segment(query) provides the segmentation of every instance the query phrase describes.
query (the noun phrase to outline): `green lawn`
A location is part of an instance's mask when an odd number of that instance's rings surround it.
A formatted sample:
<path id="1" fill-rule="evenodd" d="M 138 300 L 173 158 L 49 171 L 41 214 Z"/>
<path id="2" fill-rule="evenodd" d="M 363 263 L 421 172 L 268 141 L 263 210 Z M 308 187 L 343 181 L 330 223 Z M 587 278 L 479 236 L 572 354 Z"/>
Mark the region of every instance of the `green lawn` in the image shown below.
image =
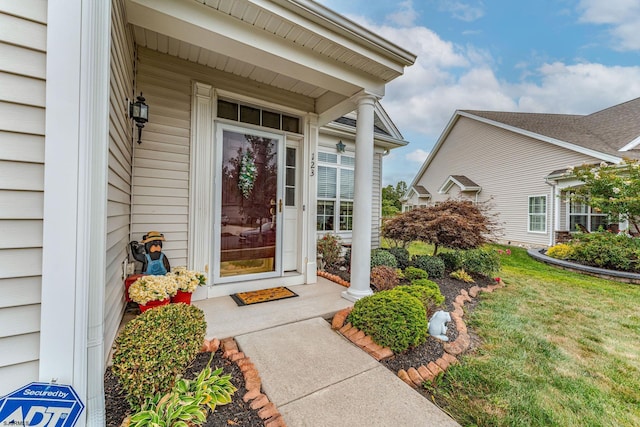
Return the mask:
<path id="1" fill-rule="evenodd" d="M 464 356 L 461 364 L 451 367 L 434 390 L 436 401 L 463 426 L 640 426 L 640 285 L 629 285 L 564 271 L 535 261 L 520 248 L 511 248 L 511 256 L 503 255 L 501 276 L 507 286 L 491 294 L 482 294 L 480 303 L 468 319 L 469 324 L 482 340 L 482 344 L 474 353 Z"/>

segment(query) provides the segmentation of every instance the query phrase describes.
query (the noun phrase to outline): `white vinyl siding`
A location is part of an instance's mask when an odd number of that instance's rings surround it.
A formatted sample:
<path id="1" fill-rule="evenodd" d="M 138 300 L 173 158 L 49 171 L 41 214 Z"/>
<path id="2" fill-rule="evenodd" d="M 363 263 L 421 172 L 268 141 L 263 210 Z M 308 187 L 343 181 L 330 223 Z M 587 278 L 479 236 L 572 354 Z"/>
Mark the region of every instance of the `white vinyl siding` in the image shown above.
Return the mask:
<path id="1" fill-rule="evenodd" d="M 133 98 L 134 60 L 134 49 L 133 36 L 130 28 L 125 22 L 125 13 L 123 1 L 117 0 L 112 3 L 111 40 L 110 110 L 107 204 L 106 270 L 104 320 L 105 359 L 115 338 L 125 307 L 123 277 L 123 262 L 128 258 L 127 249 L 130 234 L 131 186 L 132 125 L 126 111 L 127 99 Z"/>
<path id="2" fill-rule="evenodd" d="M 42 255 L 42 226 L 43 222 L 45 97 L 46 27 L 47 2 L 42 0 L 0 2 L 0 236 L 0 291 L 3 295 L 0 301 L 0 395 L 5 394 L 28 382 L 38 380 Z"/>
<path id="3" fill-rule="evenodd" d="M 465 175 L 483 188 L 478 195 L 478 202 L 489 201 L 493 212 L 498 213 L 503 233 L 500 237 L 501 241 L 532 246 L 547 246 L 550 240 L 551 221 L 549 216 L 545 233 L 528 233 L 528 198 L 522 195 L 547 195 L 547 210 L 551 209 L 552 187 L 545 183 L 544 177 L 554 170 L 565 168 L 569 165 L 576 165 L 597 161 L 592 157 L 461 116 L 450 131 L 445 141 L 436 152 L 427 169 L 415 184 L 424 186 L 432 195 L 431 203 L 446 200 L 450 195 L 440 195 L 437 191 L 450 175 Z"/>
<path id="4" fill-rule="evenodd" d="M 191 93 L 191 81 L 187 68 L 167 70 L 165 59 L 170 58 L 141 48 L 137 65 L 136 94 L 142 92 L 149 107 L 149 120 L 142 132 L 142 144 L 134 143 L 132 215 L 132 239 L 139 241 L 148 231 L 158 231 L 164 234 L 166 240 L 163 245 L 163 251 L 168 258 L 172 266 L 187 265 L 189 194 L 189 161 Z"/>
<path id="5" fill-rule="evenodd" d="M 546 232 L 547 220 L 547 196 L 530 196 L 528 206 L 528 216 L 529 214 L 528 229 L 529 232 L 544 233 Z"/>

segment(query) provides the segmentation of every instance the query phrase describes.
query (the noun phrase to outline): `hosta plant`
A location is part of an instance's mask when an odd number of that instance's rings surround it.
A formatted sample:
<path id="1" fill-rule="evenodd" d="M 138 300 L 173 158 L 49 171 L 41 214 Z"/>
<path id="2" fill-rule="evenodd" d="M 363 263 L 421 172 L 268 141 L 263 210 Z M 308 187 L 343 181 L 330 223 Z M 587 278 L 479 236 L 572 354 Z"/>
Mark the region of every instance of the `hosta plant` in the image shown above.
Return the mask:
<path id="1" fill-rule="evenodd" d="M 209 364 L 194 380 L 183 379 L 177 381 L 171 392 L 164 395 L 158 394 L 148 399 L 143 405 L 141 411 L 131 416 L 129 427 L 141 427 L 150 425 L 173 426 L 177 427 L 204 424 L 209 411 L 213 412 L 217 405 L 222 405 L 230 403 L 233 395 L 237 389 L 230 381 L 231 375 L 221 376 L 222 368 L 218 368 L 213 372 Z"/>

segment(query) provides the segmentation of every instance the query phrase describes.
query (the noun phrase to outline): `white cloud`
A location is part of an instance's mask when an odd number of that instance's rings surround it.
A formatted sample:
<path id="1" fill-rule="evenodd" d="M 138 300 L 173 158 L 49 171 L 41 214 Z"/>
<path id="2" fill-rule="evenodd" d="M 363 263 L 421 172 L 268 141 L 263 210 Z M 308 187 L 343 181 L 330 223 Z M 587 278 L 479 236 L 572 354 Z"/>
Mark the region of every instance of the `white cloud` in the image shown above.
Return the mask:
<path id="1" fill-rule="evenodd" d="M 637 0 L 580 0 L 579 9 L 581 12 L 580 22 L 610 26 L 610 32 L 613 37 L 613 43 L 612 47 L 617 50 L 627 51 L 640 50 L 640 38 L 638 35 L 638 29 L 640 26 L 640 2 Z"/>
<path id="2" fill-rule="evenodd" d="M 508 89 L 518 101 L 519 111 L 562 113 L 569 114 L 588 114 L 625 101 L 640 96 L 640 67 L 605 66 L 597 63 L 586 63 L 570 65 L 557 62 L 550 64 L 546 64 L 539 68 L 538 72 L 542 79 L 540 84 L 520 84 Z"/>
<path id="3" fill-rule="evenodd" d="M 416 163 L 421 164 L 425 161 L 429 154 L 429 152 L 422 149 L 417 149 L 405 154 L 404 158 L 409 161 L 412 162 Z"/>
<path id="4" fill-rule="evenodd" d="M 451 13 L 454 18 L 468 22 L 474 21 L 480 18 L 484 15 L 484 10 L 482 2 L 478 2 L 478 5 L 473 5 L 466 2 L 446 0 L 441 0 L 439 9 Z"/>
<path id="5" fill-rule="evenodd" d="M 409 27 L 414 25 L 417 18 L 418 18 L 418 14 L 413 7 L 413 3 L 412 0 L 407 0 L 399 3 L 399 10 L 395 12 L 390 14 L 386 17 L 388 21 L 399 26 L 404 27 Z"/>

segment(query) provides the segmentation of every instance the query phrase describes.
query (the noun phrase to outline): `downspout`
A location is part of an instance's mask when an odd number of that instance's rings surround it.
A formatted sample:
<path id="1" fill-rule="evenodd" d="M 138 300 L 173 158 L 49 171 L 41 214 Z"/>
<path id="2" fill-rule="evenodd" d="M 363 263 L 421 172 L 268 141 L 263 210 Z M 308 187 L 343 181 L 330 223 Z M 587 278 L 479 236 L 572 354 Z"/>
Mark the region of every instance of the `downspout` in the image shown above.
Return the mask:
<path id="1" fill-rule="evenodd" d="M 548 178 L 545 177 L 545 183 L 551 186 L 551 195 L 552 203 L 549 204 L 554 207 L 551 211 L 551 221 L 550 221 L 553 226 L 553 228 L 550 233 L 549 240 L 549 247 L 554 246 L 555 242 L 555 232 L 559 225 L 557 220 L 558 216 L 558 208 L 557 204 L 558 198 L 556 197 L 557 191 L 557 187 L 556 182 L 550 182 Z"/>

